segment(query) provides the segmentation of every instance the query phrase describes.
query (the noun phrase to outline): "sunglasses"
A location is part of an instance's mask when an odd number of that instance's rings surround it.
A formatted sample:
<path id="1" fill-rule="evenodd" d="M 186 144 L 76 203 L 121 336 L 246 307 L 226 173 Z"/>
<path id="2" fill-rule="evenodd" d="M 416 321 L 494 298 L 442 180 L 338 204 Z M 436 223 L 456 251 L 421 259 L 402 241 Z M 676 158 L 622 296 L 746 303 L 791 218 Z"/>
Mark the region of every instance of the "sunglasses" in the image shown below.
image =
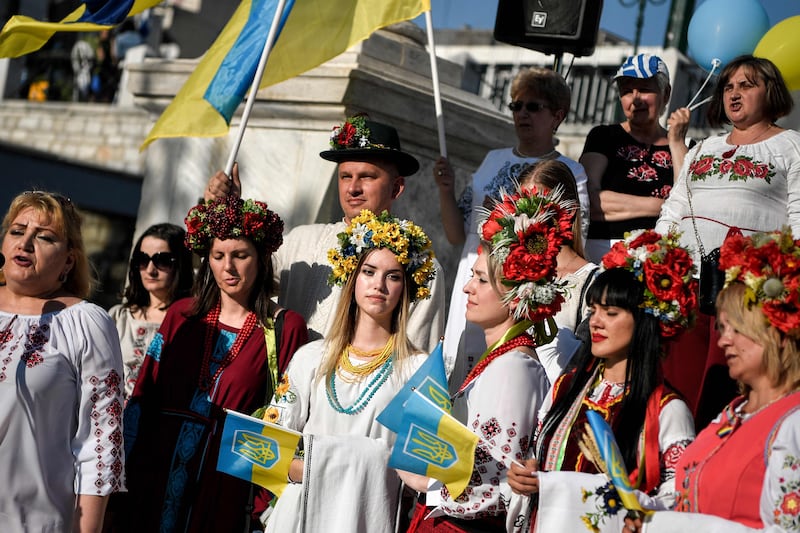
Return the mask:
<path id="1" fill-rule="evenodd" d="M 537 102 L 524 102 L 520 100 L 516 100 L 508 103 L 508 108 L 513 112 L 519 112 L 524 108 L 531 113 L 535 113 L 547 108 L 548 108 L 548 105 Z"/>
<path id="2" fill-rule="evenodd" d="M 143 252 L 139 251 L 133 254 L 131 262 L 134 267 L 137 267 L 141 270 L 146 269 L 149 265 L 151 261 L 158 270 L 166 271 L 172 269 L 176 261 L 175 256 L 169 252 L 160 252 L 151 256 Z"/>

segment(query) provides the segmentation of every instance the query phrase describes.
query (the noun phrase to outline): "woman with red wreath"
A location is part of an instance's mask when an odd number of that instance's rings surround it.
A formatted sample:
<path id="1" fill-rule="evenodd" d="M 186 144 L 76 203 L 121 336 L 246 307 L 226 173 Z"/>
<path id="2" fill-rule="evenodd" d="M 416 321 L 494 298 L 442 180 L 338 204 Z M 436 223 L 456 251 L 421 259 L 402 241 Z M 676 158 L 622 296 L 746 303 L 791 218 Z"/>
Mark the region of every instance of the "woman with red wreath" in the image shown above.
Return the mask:
<path id="1" fill-rule="evenodd" d="M 249 414 L 268 402 L 295 350 L 307 341 L 307 328 L 299 314 L 278 307 L 271 299 L 273 292 L 270 255 L 282 244 L 283 221 L 262 202 L 229 197 L 200 204 L 190 210 L 185 221 L 187 228 L 186 245 L 202 258 L 192 298 L 177 301 L 170 308 L 149 349 L 125 412 L 125 441 L 129 492 L 126 516 L 120 517 L 120 526 L 135 531 L 190 531 L 195 532 L 244 531 L 262 509 L 252 508 L 253 488 L 250 484 L 215 470 L 226 408 Z"/>
<path id="2" fill-rule="evenodd" d="M 730 237 L 722 244 L 720 266 L 725 270 L 728 283 L 716 300 L 719 346 L 724 352 L 730 377 L 738 382 L 741 395 L 728 404 L 686 451 L 677 464 L 676 481 L 678 493 L 676 512 L 658 511 L 643 521 L 627 519 L 626 532 L 684 532 L 690 528 L 708 533 L 765 532 L 781 533 L 800 530 L 800 282 L 800 240 L 794 240 L 788 227 L 782 231 Z"/>
<path id="3" fill-rule="evenodd" d="M 553 317 L 564 301 L 565 284 L 556 280 L 557 257 L 563 243 L 572 239 L 573 215 L 578 206 L 576 202 L 562 199 L 563 187 L 543 195 L 534 188 L 521 190 L 513 195 L 501 190 L 501 199 L 480 225 L 481 242 L 477 259 L 472 267 L 472 276 L 463 289 L 467 296 L 466 319 L 483 330 L 488 348 L 466 377 L 454 397 L 452 414 L 480 437 L 475 455 L 473 475 L 465 491 L 455 499 L 441 483 L 426 478 L 404 479 L 413 488 L 424 493 L 408 532 L 495 531 L 505 529 L 511 492 L 506 480 L 509 465 L 526 457 L 539 410 L 549 388 L 546 372 L 536 354 L 536 345 L 547 342 L 543 324 L 546 320 L 555 332 Z M 527 332 L 533 327 L 536 339 Z"/>
<path id="4" fill-rule="evenodd" d="M 597 467 L 578 445 L 590 409 L 600 413 L 612 428 L 634 488 L 646 493 L 669 498 L 673 492 L 676 461 L 694 437 L 693 421 L 687 406 L 663 379 L 660 362 L 664 341 L 691 324 L 697 304 L 694 293 L 693 264 L 687 251 L 679 246 L 676 234 L 663 236 L 650 230 L 639 230 L 613 245 L 602 261 L 604 270 L 589 287 L 586 299 L 592 311 L 588 320 L 591 342 L 574 356 L 573 368 L 565 371 L 553 386 L 551 403 L 538 431 L 535 444 L 536 456 L 522 465 L 512 464 L 508 481 L 515 493 L 527 496 L 540 494 L 540 471 L 598 473 Z M 571 531 L 576 525 L 562 520 L 583 520 L 577 513 L 567 517 L 559 513 L 557 525 L 545 517 L 548 527 Z M 518 530 L 528 529 L 521 518 L 517 522 Z M 535 506 L 537 498 L 532 498 L 529 506 Z M 541 516 L 530 520 L 532 526 Z"/>

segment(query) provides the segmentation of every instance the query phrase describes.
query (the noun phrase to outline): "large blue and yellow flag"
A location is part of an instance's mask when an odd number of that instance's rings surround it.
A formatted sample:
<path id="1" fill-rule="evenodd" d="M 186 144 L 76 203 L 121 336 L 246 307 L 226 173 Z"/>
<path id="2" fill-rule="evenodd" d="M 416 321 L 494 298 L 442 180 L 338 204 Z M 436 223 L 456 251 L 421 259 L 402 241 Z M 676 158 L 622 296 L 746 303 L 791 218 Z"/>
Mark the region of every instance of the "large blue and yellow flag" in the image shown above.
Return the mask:
<path id="1" fill-rule="evenodd" d="M 18 57 L 38 50 L 57 32 L 92 32 L 110 28 L 121 23 L 128 17 L 135 15 L 160 3 L 163 0 L 87 0 L 59 22 L 41 22 L 26 16 L 19 15 L 11 17 L 0 32 L 0 57 Z"/>
<path id="2" fill-rule="evenodd" d="M 621 453 L 615 439 L 614 434 L 602 415 L 592 410 L 587 410 L 587 416 L 592 435 L 600 453 L 602 460 L 606 467 L 607 473 L 617 491 L 624 507 L 631 510 L 645 511 L 640 504 L 631 485 L 628 473 Z"/>
<path id="3" fill-rule="evenodd" d="M 451 413 L 451 404 L 448 391 L 446 374 L 443 357 L 442 341 L 440 341 L 432 353 L 379 415 L 376 420 L 393 432 L 398 433 L 402 427 L 401 423 L 404 413 L 404 405 L 413 392 L 417 391 L 428 398 L 444 411 Z"/>
<path id="4" fill-rule="evenodd" d="M 454 500 L 462 493 L 468 484 L 473 472 L 475 451 L 479 437 L 418 391 L 414 391 L 405 402 L 405 415 L 388 463 L 390 467 L 404 470 L 434 478 L 445 484 Z"/>
<path id="5" fill-rule="evenodd" d="M 273 16 L 277 7 L 277 0 L 242 0 L 241 4 L 192 74 L 150 131 L 141 148 L 159 138 L 182 137 L 211 137 L 225 135 L 228 131 L 231 117 L 252 83 Z M 381 27 L 413 18 L 430 8 L 430 0 L 289 0 L 285 9 L 285 22 L 271 52 L 260 84 L 263 88 L 299 75 L 340 54 Z"/>
<path id="6" fill-rule="evenodd" d="M 286 484 L 290 465 L 299 441 L 301 437 L 300 433 L 227 409 L 217 466 L 217 470 L 254 483 L 267 489 L 277 496 L 281 495 Z"/>

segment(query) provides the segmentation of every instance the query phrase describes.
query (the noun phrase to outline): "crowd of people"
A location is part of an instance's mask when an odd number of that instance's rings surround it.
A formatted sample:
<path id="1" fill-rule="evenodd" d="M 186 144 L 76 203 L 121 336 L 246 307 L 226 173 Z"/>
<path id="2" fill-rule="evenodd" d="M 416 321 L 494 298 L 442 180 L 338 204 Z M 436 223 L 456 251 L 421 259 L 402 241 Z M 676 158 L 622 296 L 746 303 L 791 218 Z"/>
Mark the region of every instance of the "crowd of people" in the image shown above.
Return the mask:
<path id="1" fill-rule="evenodd" d="M 239 169 L 210 176 L 203 198 L 185 217 L 184 227 L 165 222 L 146 229 L 134 243 L 121 303 L 107 311 L 89 302 L 93 281 L 81 234 L 81 213 L 66 196 L 33 190 L 16 196 L 3 219 L 0 280 L 0 475 L 8 483 L 0 502 L 0 530 L 12 532 L 221 531 L 447 532 L 610 531 L 800 531 L 800 136 L 775 122 L 792 110 L 792 99 L 778 70 L 770 61 L 742 55 L 722 70 L 707 113 L 712 124 L 731 124 L 730 132 L 686 146 L 689 109 L 678 109 L 661 125 L 671 92 L 668 69 L 657 56 L 641 54 L 625 59 L 615 77 L 625 121 L 592 129 L 578 163 L 557 152 L 555 134 L 569 110 L 570 90 L 559 73 L 544 69 L 523 69 L 510 88 L 517 145 L 489 152 L 459 198 L 448 159 L 433 163 L 443 229 L 451 244 L 464 245 L 447 314 L 442 270 L 425 229 L 392 213 L 392 205 L 421 166 L 392 127 L 357 115 L 334 127 L 329 148 L 319 155 L 335 164 L 342 221 L 296 227 L 284 235 L 283 220 L 261 200 L 240 198 Z M 471 478 L 459 496 L 436 478 L 388 467 L 395 434 L 377 419 L 422 365 L 441 339 L 453 417 L 478 437 Z M 249 413 L 303 434 L 280 496 L 216 469 L 226 410 Z M 611 465 L 587 435 L 588 419 L 599 415 L 610 426 L 621 456 Z"/>

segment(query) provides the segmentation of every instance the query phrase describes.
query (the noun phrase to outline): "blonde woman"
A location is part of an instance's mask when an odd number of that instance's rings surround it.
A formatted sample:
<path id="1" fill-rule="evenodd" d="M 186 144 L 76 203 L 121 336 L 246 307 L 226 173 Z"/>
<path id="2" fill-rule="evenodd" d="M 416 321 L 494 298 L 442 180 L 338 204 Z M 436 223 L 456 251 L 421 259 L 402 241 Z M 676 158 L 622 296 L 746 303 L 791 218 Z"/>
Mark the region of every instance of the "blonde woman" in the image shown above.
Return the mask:
<path id="1" fill-rule="evenodd" d="M 310 343 L 297 352 L 287 371 L 282 389 L 267 412 L 267 418 L 304 433 L 304 454 L 293 461 L 289 474 L 290 486 L 285 490 L 267 521 L 266 532 L 308 531 L 389 533 L 395 531 L 401 482 L 398 475 L 386 466 L 395 435 L 377 422 L 376 418 L 426 358 L 408 339 L 407 323 L 411 302 L 428 297 L 434 271 L 431 242 L 419 227 L 408 221 L 397 219 L 385 212 L 378 216 L 363 210 L 338 237 L 339 246 L 329 252 L 333 283 L 344 286 L 332 329 L 327 338 Z"/>

